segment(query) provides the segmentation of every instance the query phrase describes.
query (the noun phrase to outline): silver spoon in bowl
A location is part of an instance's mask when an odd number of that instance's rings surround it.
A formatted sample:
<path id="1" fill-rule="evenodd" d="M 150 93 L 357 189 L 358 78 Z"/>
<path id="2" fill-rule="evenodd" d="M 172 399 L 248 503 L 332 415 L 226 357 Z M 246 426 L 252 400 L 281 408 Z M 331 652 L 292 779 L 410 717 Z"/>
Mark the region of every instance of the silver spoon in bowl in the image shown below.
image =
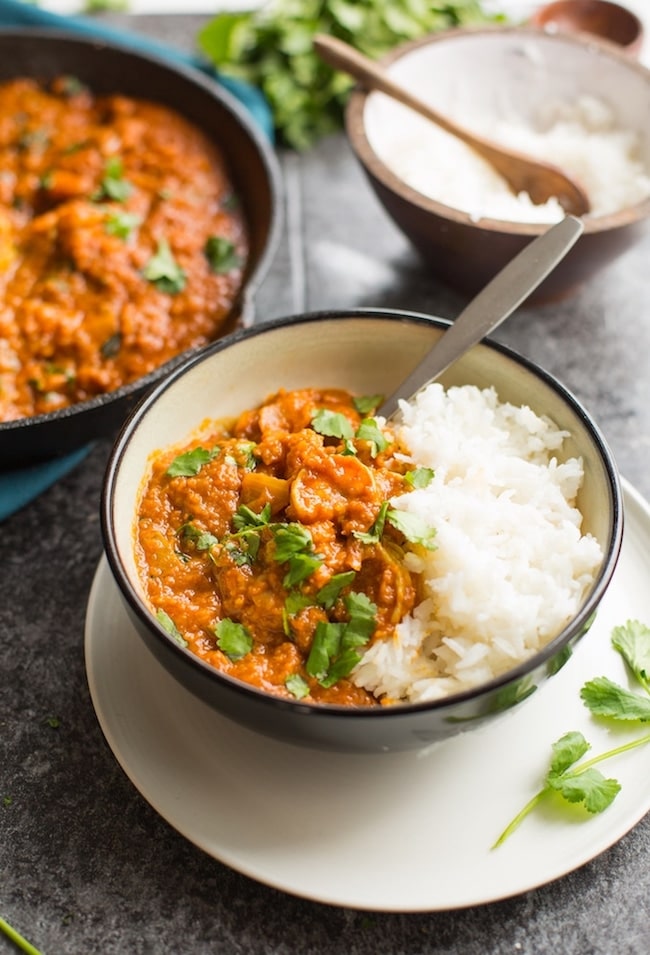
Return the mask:
<path id="1" fill-rule="evenodd" d="M 463 354 L 501 324 L 534 290 L 565 256 L 585 229 L 580 219 L 568 216 L 532 241 L 499 272 L 458 315 L 453 323 L 442 335 L 421 361 L 390 397 L 383 402 L 376 413 L 387 418 L 393 416 L 398 409 L 400 399 L 411 399 L 426 385 L 433 381 Z"/>
<path id="2" fill-rule="evenodd" d="M 566 213 L 580 216 L 590 212 L 590 203 L 584 189 L 557 167 L 497 144 L 473 133 L 439 112 L 391 78 L 388 72 L 375 62 L 345 42 L 325 34 L 317 34 L 312 45 L 323 61 L 333 68 L 347 73 L 361 83 L 365 88 L 379 91 L 412 109 L 462 141 L 480 155 L 497 170 L 506 181 L 515 195 L 525 191 L 535 204 L 542 204 L 555 197 Z"/>

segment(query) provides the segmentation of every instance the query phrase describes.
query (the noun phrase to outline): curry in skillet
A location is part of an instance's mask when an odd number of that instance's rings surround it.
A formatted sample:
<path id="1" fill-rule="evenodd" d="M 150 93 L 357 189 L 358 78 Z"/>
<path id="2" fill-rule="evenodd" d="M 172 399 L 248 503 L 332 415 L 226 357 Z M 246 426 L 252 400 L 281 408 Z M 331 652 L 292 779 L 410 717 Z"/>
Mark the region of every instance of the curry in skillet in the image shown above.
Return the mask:
<path id="1" fill-rule="evenodd" d="M 0 422 L 50 412 L 115 389 L 145 375 L 180 352 L 214 339 L 230 313 L 241 284 L 248 250 L 245 226 L 220 151 L 200 130 L 164 106 L 119 95 L 97 97 L 72 77 L 61 77 L 48 86 L 24 78 L 0 86 Z"/>

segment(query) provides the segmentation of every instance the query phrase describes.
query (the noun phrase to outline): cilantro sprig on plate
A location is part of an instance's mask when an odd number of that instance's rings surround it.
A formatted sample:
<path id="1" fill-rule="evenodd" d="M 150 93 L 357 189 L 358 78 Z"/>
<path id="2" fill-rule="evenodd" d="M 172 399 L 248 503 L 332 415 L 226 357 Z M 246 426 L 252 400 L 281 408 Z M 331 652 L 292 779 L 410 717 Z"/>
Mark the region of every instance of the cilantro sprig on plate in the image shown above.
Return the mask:
<path id="1" fill-rule="evenodd" d="M 570 804 L 580 804 L 590 814 L 600 814 L 611 805 L 622 787 L 615 778 L 606 778 L 595 766 L 625 752 L 650 743 L 650 734 L 642 735 L 582 762 L 581 761 L 591 746 L 580 732 L 574 731 L 565 734 L 552 745 L 552 757 L 541 788 L 505 828 L 492 847 L 500 847 L 542 800 L 554 793 Z M 634 692 L 605 677 L 597 677 L 584 684 L 580 693 L 582 701 L 594 716 L 620 722 L 650 723 L 650 628 L 637 620 L 629 620 L 626 624 L 613 629 L 611 638 L 612 646 L 623 658 L 632 679 L 642 692 Z"/>

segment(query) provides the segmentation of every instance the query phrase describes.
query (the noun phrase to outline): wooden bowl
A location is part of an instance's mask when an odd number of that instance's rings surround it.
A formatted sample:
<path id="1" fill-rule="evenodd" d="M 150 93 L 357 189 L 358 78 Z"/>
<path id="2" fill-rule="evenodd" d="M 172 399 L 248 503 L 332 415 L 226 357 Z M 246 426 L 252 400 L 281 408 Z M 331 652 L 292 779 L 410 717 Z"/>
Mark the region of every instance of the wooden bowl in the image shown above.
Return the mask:
<path id="1" fill-rule="evenodd" d="M 549 30 L 569 32 L 584 32 L 609 41 L 619 46 L 629 55 L 637 57 L 643 45 L 644 33 L 642 21 L 630 10 L 608 0 L 556 0 L 537 9 L 530 18 L 531 24 Z"/>

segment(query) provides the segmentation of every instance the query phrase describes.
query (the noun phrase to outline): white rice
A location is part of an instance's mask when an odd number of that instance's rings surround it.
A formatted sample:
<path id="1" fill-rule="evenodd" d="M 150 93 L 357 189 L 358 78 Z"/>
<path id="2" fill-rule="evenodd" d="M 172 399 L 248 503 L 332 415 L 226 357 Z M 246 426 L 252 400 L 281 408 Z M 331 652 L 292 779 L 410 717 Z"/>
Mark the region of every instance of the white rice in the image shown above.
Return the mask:
<path id="1" fill-rule="evenodd" d="M 495 390 L 464 386 L 445 389 L 438 383 L 428 386 L 413 402 L 401 404 L 403 424 L 397 429 L 415 464 L 432 468 L 436 474 L 428 486 L 393 499 L 392 507 L 414 513 L 436 530 L 437 550 L 415 549 L 406 556 L 407 567 L 421 577 L 424 599 L 398 627 L 394 639 L 373 643 L 351 675 L 355 683 L 387 701 L 425 701 L 466 690 L 500 675 L 533 654 L 554 637 L 577 611 L 603 558 L 599 543 L 590 535 L 581 533 L 581 515 L 574 502 L 583 477 L 582 460 L 573 457 L 560 463 L 557 456 L 568 434 L 527 408 L 500 402 Z"/>
<path id="2" fill-rule="evenodd" d="M 518 151 L 559 166 L 582 184 L 590 200 L 592 216 L 602 216 L 639 203 L 650 195 L 650 173 L 641 157 L 641 141 L 638 132 L 620 127 L 611 108 L 598 97 L 583 95 L 571 103 L 552 101 L 535 118 L 535 125 L 525 125 L 508 117 L 490 117 L 488 126 L 483 127 L 481 116 L 473 116 L 465 123 L 477 132 Z M 372 147 L 392 171 L 415 190 L 446 205 L 468 213 L 475 220 L 485 217 L 506 221 L 550 223 L 560 220 L 565 214 L 556 198 L 536 206 L 526 192 L 515 196 L 501 175 L 465 144 L 399 104 L 382 107 L 391 113 L 371 128 Z"/>

